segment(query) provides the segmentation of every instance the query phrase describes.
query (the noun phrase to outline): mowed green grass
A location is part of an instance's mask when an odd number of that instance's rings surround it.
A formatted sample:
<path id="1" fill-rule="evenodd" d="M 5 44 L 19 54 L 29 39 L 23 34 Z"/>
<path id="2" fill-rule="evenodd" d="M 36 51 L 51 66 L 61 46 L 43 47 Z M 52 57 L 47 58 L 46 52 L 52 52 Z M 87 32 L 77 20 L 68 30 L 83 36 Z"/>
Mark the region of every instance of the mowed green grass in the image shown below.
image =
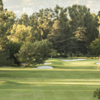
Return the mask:
<path id="1" fill-rule="evenodd" d="M 68 62 L 60 61 L 63 59 L 49 59 L 45 62 L 51 63 L 51 65 L 55 68 L 51 70 L 50 69 L 46 70 L 46 69 L 39 70 L 41 69 L 23 68 L 19 68 L 5 67 L 1 67 L 0 70 L 0 100 L 98 100 L 98 98 L 94 98 L 93 96 L 93 92 L 98 88 L 100 88 L 100 69 L 97 69 L 97 65 L 94 63 L 99 62 L 99 60 L 87 59 L 89 60 L 83 61 Z M 38 66 L 42 66 L 42 64 L 40 65 L 36 65 Z M 37 66 L 33 67 L 34 68 Z"/>

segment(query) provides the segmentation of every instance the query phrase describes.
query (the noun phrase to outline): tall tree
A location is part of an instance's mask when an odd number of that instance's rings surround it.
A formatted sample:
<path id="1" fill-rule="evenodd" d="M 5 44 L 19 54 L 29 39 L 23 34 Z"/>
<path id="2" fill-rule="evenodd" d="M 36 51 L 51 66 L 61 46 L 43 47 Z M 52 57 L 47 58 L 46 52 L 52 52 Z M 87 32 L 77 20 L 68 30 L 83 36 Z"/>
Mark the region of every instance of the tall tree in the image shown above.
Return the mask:
<path id="1" fill-rule="evenodd" d="M 12 19 L 11 16 L 7 16 L 6 12 L 3 10 L 3 5 L 2 0 L 0 0 L 0 63 L 1 61 L 0 65 L 6 65 L 10 63 L 10 64 L 14 62 L 11 60 L 9 60 L 9 52 L 8 45 L 9 41 L 7 37 L 9 35 L 7 31 L 12 25 L 13 24 L 9 21 Z"/>
<path id="2" fill-rule="evenodd" d="M 97 29 L 98 24 L 97 20 L 97 16 L 96 15 L 92 13 L 92 15 L 89 11 L 85 16 L 84 21 L 85 22 L 84 26 L 86 29 L 85 35 L 87 39 L 87 43 L 88 49 L 90 44 L 94 39 L 95 41 L 95 38 L 97 38 L 99 33 Z"/>
<path id="3" fill-rule="evenodd" d="M 31 28 L 30 42 L 32 43 L 36 41 L 37 40 L 41 40 L 41 30 L 39 29 L 38 20 L 38 13 L 34 13 L 29 17 L 28 21 L 29 19 L 29 25 Z"/>
<path id="4" fill-rule="evenodd" d="M 85 6 L 80 5 L 76 5 L 76 4 L 71 7 L 68 7 L 69 15 L 69 16 L 71 19 L 70 24 L 72 32 L 73 33 L 77 33 L 73 35 L 75 36 L 79 39 L 77 40 L 78 44 L 78 48 L 80 48 L 81 45 L 81 48 L 85 47 L 83 48 L 85 49 L 80 49 L 78 50 L 82 50 L 80 52 L 84 53 L 88 53 L 85 51 L 88 51 L 89 46 L 92 41 L 96 38 L 98 33 L 96 28 L 97 26 L 96 27 L 97 23 L 96 20 L 96 16 L 90 13 L 90 9 Z M 76 36 L 79 34 L 81 35 L 78 35 L 82 37 L 84 34 L 84 41 L 81 37 L 81 41 L 80 42 L 79 37 Z M 84 30 L 85 28 L 85 32 Z"/>
<path id="5" fill-rule="evenodd" d="M 55 16 L 53 20 L 54 22 L 53 26 L 52 27 L 51 34 L 48 34 L 48 38 L 51 42 L 52 41 L 54 48 L 55 49 L 62 55 L 62 53 L 65 53 L 66 55 L 68 42 L 69 38 L 68 40 L 69 36 L 69 25 L 67 24 L 69 24 L 67 16 L 67 8 L 59 7 L 57 4 L 56 7 L 54 9 Z"/>
<path id="6" fill-rule="evenodd" d="M 99 32 L 99 38 L 100 36 L 100 15 L 98 15 L 98 23 L 99 27 L 98 25 L 97 29 Z"/>
<path id="7" fill-rule="evenodd" d="M 31 33 L 32 36 L 31 41 L 39 40 L 44 39 L 46 39 L 48 34 L 50 34 L 50 33 L 52 26 L 53 23 L 51 19 L 52 19 L 51 16 L 51 12 L 53 12 L 49 9 L 48 8 L 44 9 L 39 10 L 39 12 L 37 13 L 33 13 L 29 18 L 29 24 L 32 28 L 31 32 L 32 34 Z"/>
<path id="8" fill-rule="evenodd" d="M 28 25 L 28 15 L 25 13 L 24 12 L 21 16 L 21 18 L 20 18 L 18 23 L 21 25 L 29 26 Z"/>

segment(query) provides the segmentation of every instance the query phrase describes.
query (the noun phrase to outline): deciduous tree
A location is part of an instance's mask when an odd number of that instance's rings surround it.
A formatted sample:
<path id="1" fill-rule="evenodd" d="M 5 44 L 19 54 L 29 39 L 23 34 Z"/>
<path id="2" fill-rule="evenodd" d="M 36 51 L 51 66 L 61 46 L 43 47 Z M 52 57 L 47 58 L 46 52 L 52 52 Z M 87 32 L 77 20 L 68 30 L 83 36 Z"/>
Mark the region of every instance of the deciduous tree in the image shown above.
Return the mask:
<path id="1" fill-rule="evenodd" d="M 27 43 L 23 45 L 19 51 L 20 52 L 16 54 L 16 56 L 21 57 L 23 62 L 27 63 L 28 65 L 31 64 L 38 64 L 42 63 L 47 59 L 51 52 L 52 44 L 52 43 L 46 40 L 41 40 L 43 41 L 35 41 L 34 43 L 26 42 Z"/>

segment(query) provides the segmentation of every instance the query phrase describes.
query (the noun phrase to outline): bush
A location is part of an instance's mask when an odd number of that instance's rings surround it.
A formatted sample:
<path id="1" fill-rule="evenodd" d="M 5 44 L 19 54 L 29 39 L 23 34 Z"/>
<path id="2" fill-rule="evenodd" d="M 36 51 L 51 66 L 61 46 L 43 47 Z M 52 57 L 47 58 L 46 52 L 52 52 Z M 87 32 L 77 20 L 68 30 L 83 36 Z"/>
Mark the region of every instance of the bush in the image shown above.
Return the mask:
<path id="1" fill-rule="evenodd" d="M 100 38 L 98 38 L 94 40 L 90 45 L 90 51 L 92 55 L 100 55 Z"/>
<path id="2" fill-rule="evenodd" d="M 10 58 L 8 59 L 13 59 L 14 60 L 14 64 L 20 65 L 20 61 L 19 61 L 18 57 L 15 57 L 14 54 L 18 53 L 19 49 L 20 51 L 21 45 L 21 44 L 16 42 L 12 42 L 12 40 L 9 44 L 8 49 L 9 47 Z"/>
<path id="3" fill-rule="evenodd" d="M 49 56 L 51 52 L 52 44 L 52 43 L 46 40 L 41 40 L 43 41 L 37 41 L 33 43 L 27 42 L 25 42 L 27 43 L 22 46 L 17 54 L 14 55 L 18 57 L 23 61 L 21 62 L 24 62 L 30 64 L 35 64 L 33 65 L 37 64 L 44 63 L 45 60 L 48 59 Z"/>

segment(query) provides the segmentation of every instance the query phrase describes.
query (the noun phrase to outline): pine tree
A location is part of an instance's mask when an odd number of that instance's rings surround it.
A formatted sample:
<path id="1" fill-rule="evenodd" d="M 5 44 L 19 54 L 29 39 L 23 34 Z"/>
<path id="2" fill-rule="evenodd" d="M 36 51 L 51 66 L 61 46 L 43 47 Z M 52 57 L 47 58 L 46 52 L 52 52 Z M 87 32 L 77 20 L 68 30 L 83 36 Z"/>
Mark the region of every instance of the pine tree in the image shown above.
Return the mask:
<path id="1" fill-rule="evenodd" d="M 0 0 L 0 46 L 2 47 L 3 42 L 2 44 L 3 40 L 2 42 L 2 38 L 5 38 L 3 37 L 4 35 L 3 36 L 4 27 L 3 29 L 4 23 L 4 16 L 3 9 L 3 5 L 2 0 Z"/>
<path id="2" fill-rule="evenodd" d="M 20 18 L 18 23 L 21 25 L 29 26 L 28 25 L 28 15 L 25 13 L 24 12 L 21 16 L 21 18 Z"/>
<path id="3" fill-rule="evenodd" d="M 0 66 L 7 65 L 13 63 L 13 60 L 9 60 L 9 50 L 7 48 L 9 40 L 8 41 L 7 35 L 7 31 L 10 25 L 10 21 L 9 23 L 7 16 L 5 16 L 5 13 L 3 9 L 3 5 L 2 0 L 0 0 Z"/>
<path id="4" fill-rule="evenodd" d="M 99 38 L 100 36 L 100 16 L 98 16 L 98 21 L 99 27 L 97 28 L 99 32 Z"/>
<path id="5" fill-rule="evenodd" d="M 4 11 L 3 10 L 3 5 L 2 0 L 0 0 L 0 12 Z"/>

